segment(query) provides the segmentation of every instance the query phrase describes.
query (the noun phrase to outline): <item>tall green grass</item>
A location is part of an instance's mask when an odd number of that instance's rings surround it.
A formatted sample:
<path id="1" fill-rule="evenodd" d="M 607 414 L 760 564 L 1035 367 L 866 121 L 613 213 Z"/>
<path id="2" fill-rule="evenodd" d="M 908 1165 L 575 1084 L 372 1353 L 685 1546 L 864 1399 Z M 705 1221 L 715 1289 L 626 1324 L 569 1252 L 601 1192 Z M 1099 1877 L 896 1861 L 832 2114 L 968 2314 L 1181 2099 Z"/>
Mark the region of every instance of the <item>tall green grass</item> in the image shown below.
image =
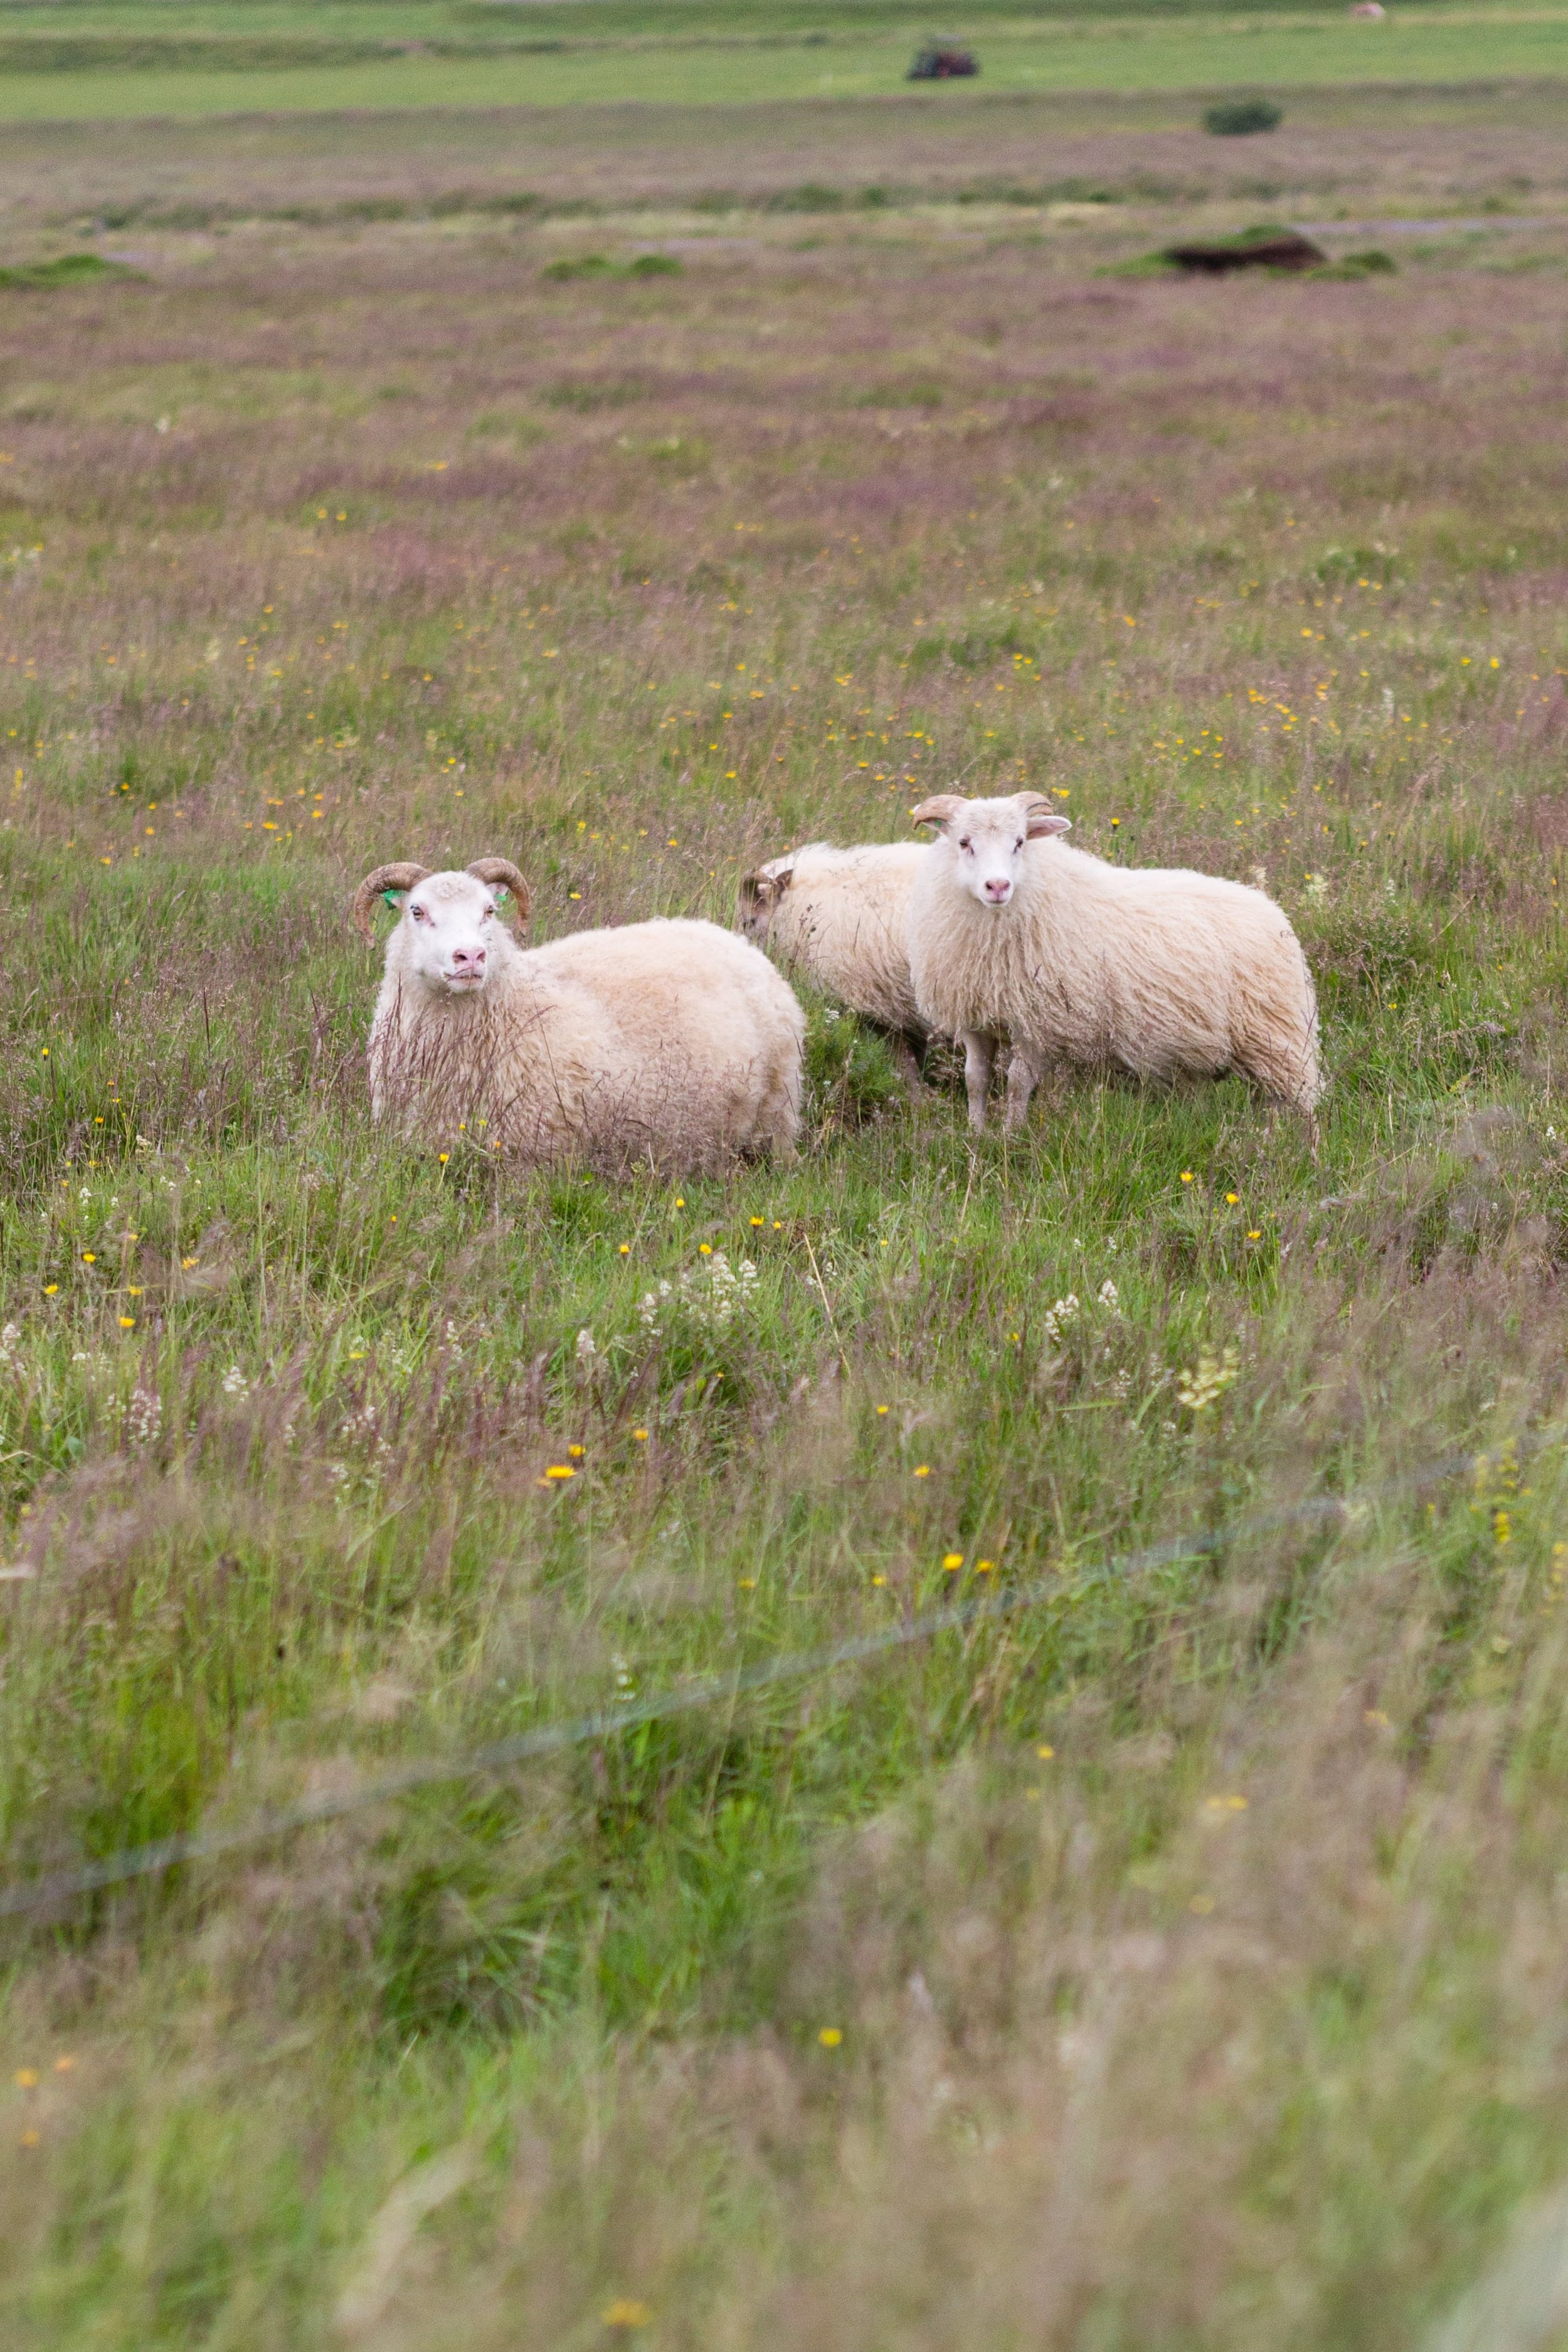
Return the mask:
<path id="1" fill-rule="evenodd" d="M 385 1770 L 1029 1585 L 1045 1597 L 902 1650 L 419 1793 L 8 1926 L 0 2303 L 16 2336 L 66 2347 L 591 2344 L 1339 2347 L 1414 2343 L 1568 2157 L 1562 2124 L 1563 1120 L 1560 306 L 1552 276 L 1422 261 L 1379 285 L 1186 286 L 1097 277 L 1134 232 L 1089 222 L 1081 249 L 1015 230 L 950 244 L 946 216 L 897 206 L 754 212 L 678 276 L 552 276 L 571 231 L 478 217 L 250 226 L 184 272 L 17 294 L 2 373 L 0 1060 L 0 1795 L 12 1877 L 353 1787 Z M 805 1150 L 791 1166 L 626 1182 L 396 1144 L 370 1125 L 361 1059 L 377 968 L 343 919 L 353 884 L 387 856 L 516 856 L 534 886 L 533 935 L 679 910 L 728 920 L 745 866 L 805 837 L 900 838 L 917 796 L 952 779 L 1049 789 L 1100 855 L 1264 877 L 1298 924 L 1319 982 L 1331 1088 L 1320 1155 L 1233 1082 L 1161 1092 L 1105 1073 L 1062 1076 L 1023 1139 L 971 1140 L 951 1066 L 910 1103 L 879 1038 L 811 991 Z M 1215 1552 L 1180 1542 L 1268 1520 Z"/>

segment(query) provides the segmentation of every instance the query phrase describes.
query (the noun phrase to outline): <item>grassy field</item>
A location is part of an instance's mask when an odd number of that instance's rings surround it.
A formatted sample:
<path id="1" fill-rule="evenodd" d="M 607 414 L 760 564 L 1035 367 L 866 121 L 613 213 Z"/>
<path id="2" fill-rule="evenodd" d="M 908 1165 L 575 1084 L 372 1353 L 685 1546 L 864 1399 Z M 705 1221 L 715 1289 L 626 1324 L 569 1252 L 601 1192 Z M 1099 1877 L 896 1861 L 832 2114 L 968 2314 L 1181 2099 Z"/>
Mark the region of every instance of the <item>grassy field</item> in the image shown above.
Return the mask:
<path id="1" fill-rule="evenodd" d="M 490 59 L 417 58 L 293 68 L 32 74 L 12 70 L 0 77 L 0 118 L 7 121 L 169 118 L 276 112 L 600 104 L 725 104 L 903 93 L 909 40 L 842 40 L 826 51 L 804 46 L 624 47 Z M 989 37 L 980 84 L 926 95 L 924 105 L 972 106 L 987 96 L 1056 90 L 1205 90 L 1264 84 L 1271 88 L 1462 83 L 1563 77 L 1568 69 L 1568 14 L 1531 22 L 1423 24 L 1408 28 L 1331 23 L 1278 29 L 1262 21 L 1238 30 L 1219 18 L 1183 31 L 1123 23 L 1077 28 L 1071 36 Z"/>
<path id="2" fill-rule="evenodd" d="M 769 10 L 698 5 L 658 11 L 633 0 L 578 0 L 578 5 L 532 7 L 346 5 L 306 10 L 279 6 L 22 7 L 8 11 L 0 30 L 0 119 L 16 122 L 490 107 L 731 105 L 900 96 L 911 53 L 929 28 L 902 11 L 875 5 Z M 1184 5 L 1045 10 L 1023 16 L 982 5 L 959 28 L 982 45 L 980 82 L 921 94 L 922 106 L 965 110 L 987 99 L 1061 91 L 1196 91 L 1257 85 L 1285 89 L 1515 82 L 1562 79 L 1568 70 L 1568 11 L 1514 7 L 1396 8 L 1384 24 L 1349 24 L 1341 9 L 1267 7 L 1223 15 Z"/>
<path id="3" fill-rule="evenodd" d="M 135 277 L 0 296 L 0 872 L 11 917 L 0 1032 L 0 1769 L 7 1881 L 360 1786 L 380 1772 L 1010 1593 L 1028 1603 L 895 1649 L 6 1924 L 0 2297 L 9 2340 L 79 2352 L 528 2346 L 1333 2352 L 1416 2346 L 1567 2167 L 1565 1112 L 1563 124 L 1540 91 L 1523 110 L 1324 112 L 1254 152 L 1099 110 L 793 113 L 560 121 L 25 135 L 0 162 L 8 261 L 48 257 L 112 195 Z M 377 966 L 343 922 L 353 884 L 383 859 L 514 856 L 533 882 L 536 936 L 676 910 L 728 919 L 747 863 L 808 836 L 900 838 L 916 796 L 954 778 L 1048 789 L 1101 855 L 1267 877 L 1310 950 L 1331 1082 L 1320 1158 L 1232 1083 L 1168 1094 L 1080 1077 L 1040 1103 L 1026 1141 L 970 1143 L 951 1072 L 911 1108 L 878 1040 L 812 1002 L 807 1150 L 791 1169 L 615 1185 L 394 1147 L 369 1127 L 362 1062 Z M 1540 230 L 1405 238 L 1393 279 L 1188 286 L 1103 275 L 1181 226 L 1510 206 Z M 678 275 L 548 276 L 555 263 L 653 249 Z"/>

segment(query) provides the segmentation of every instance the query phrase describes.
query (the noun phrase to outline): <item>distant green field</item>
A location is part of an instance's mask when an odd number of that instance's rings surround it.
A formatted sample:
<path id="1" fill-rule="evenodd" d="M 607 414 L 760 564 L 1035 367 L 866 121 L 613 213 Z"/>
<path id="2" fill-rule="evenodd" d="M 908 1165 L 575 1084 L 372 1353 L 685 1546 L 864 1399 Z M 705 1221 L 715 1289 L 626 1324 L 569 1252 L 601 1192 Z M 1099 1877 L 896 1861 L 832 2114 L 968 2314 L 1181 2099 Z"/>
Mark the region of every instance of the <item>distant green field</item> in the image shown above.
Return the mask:
<path id="1" fill-rule="evenodd" d="M 837 39 L 822 47 L 762 44 L 588 47 L 500 57 L 403 56 L 344 64 L 228 71 L 210 69 L 0 73 L 0 119 L 41 121 L 475 106 L 551 106 L 630 101 L 721 103 L 864 96 L 903 91 L 910 41 L 887 34 Z M 981 80 L 931 95 L 939 103 L 968 102 L 973 93 L 1212 89 L 1257 83 L 1277 89 L 1391 82 L 1438 84 L 1568 77 L 1568 15 L 1519 18 L 1466 15 L 1355 26 L 1338 18 L 1286 23 L 1213 17 L 1174 24 L 1121 19 L 1045 30 L 994 27 L 983 45 Z"/>
<path id="2" fill-rule="evenodd" d="M 981 25 L 1025 29 L 1033 25 L 1111 17 L 1200 17 L 1214 13 L 1214 0 L 971 0 L 937 16 L 910 0 L 521 0 L 521 5 L 503 0 L 6 0 L 0 7 L 0 41 L 36 37 L 54 48 L 134 42 L 237 44 L 292 42 L 303 47 L 356 41 L 385 45 L 416 38 L 446 49 L 544 40 L 579 43 L 609 39 L 776 38 L 816 32 L 834 37 L 876 31 L 919 38 L 939 20 L 945 32 L 968 37 Z M 1341 15 L 1344 0 L 1250 0 L 1247 15 Z"/>

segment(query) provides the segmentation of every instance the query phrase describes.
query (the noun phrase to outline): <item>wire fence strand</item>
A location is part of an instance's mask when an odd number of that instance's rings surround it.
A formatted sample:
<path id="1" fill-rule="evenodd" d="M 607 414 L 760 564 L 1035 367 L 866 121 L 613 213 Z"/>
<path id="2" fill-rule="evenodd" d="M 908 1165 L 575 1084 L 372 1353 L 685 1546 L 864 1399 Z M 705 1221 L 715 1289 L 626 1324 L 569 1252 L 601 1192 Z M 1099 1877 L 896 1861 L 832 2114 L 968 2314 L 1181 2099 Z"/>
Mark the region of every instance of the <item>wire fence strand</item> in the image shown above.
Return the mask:
<path id="1" fill-rule="evenodd" d="M 80 1864 L 0 1886 L 0 1918 L 54 1909 L 79 1896 L 166 1872 L 179 1865 L 244 1850 L 383 1804 L 427 1787 L 499 1773 L 652 1723 L 687 1716 L 788 1681 L 816 1681 L 841 1668 L 925 1643 L 942 1633 L 1018 1614 L 1063 1594 L 1063 1578 L 1054 1575 L 914 1614 L 879 1630 L 703 1676 L 643 1698 L 616 1703 L 557 1723 L 444 1756 L 416 1759 L 344 1789 L 322 1791 L 289 1805 L 261 1811 L 239 1822 L 142 1843 Z M 1544 1431 L 1481 1454 L 1452 1454 L 1350 1497 L 1320 1496 L 1206 1533 L 1168 1539 L 1073 1570 L 1073 1589 L 1110 1582 L 1246 1546 L 1292 1528 L 1337 1521 L 1345 1527 L 1384 1504 L 1543 1450 L 1563 1433 Z"/>

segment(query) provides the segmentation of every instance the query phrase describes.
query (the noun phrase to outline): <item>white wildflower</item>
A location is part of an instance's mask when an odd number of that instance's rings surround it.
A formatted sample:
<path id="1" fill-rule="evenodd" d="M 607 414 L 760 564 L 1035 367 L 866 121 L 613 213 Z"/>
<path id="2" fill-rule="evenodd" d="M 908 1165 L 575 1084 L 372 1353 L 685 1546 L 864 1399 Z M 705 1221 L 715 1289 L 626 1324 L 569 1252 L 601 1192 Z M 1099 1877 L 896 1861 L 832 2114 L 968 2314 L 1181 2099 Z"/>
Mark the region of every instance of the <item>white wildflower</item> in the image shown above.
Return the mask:
<path id="1" fill-rule="evenodd" d="M 1076 1293 L 1069 1293 L 1064 1297 L 1058 1298 L 1044 1317 L 1044 1327 L 1047 1336 L 1053 1344 L 1058 1341 L 1064 1330 L 1076 1321 L 1081 1311 L 1079 1300 Z"/>
<path id="2" fill-rule="evenodd" d="M 724 1252 L 716 1252 L 705 1264 L 681 1276 L 681 1297 L 698 1325 L 712 1333 L 727 1332 L 738 1317 L 746 1311 L 759 1278 L 757 1269 L 750 1259 L 742 1259 L 737 1268 L 731 1268 Z"/>
<path id="3" fill-rule="evenodd" d="M 645 1293 L 638 1306 L 638 1318 L 643 1327 L 650 1335 L 658 1336 L 662 1328 L 659 1318 L 661 1309 L 673 1295 L 672 1286 L 668 1280 L 660 1280 L 657 1290 Z"/>
<path id="4" fill-rule="evenodd" d="M 126 1433 L 132 1443 L 137 1444 L 149 1444 L 156 1439 L 162 1425 L 162 1401 L 157 1391 L 139 1383 L 133 1391 L 125 1412 L 124 1424 Z"/>
<path id="5" fill-rule="evenodd" d="M 1321 871 L 1307 874 L 1304 880 L 1304 895 L 1310 905 L 1321 908 L 1328 902 L 1330 886 L 1327 878 Z"/>
<path id="6" fill-rule="evenodd" d="M 13 1322 L 7 1322 L 0 1332 L 0 1367 L 9 1369 L 14 1365 L 16 1359 L 15 1351 L 16 1343 L 22 1337 L 20 1328 Z"/>
<path id="7" fill-rule="evenodd" d="M 639 1320 L 649 1335 L 658 1337 L 663 1329 L 662 1318 L 670 1307 L 677 1307 L 691 1325 L 706 1334 L 721 1334 L 750 1312 L 760 1276 L 757 1266 L 747 1257 L 732 1266 L 724 1252 L 716 1251 L 679 1276 L 677 1286 L 661 1280 L 656 1291 L 646 1292 L 638 1307 Z"/>
<path id="8" fill-rule="evenodd" d="M 1182 1403 L 1196 1414 L 1205 1411 L 1237 1379 L 1239 1372 L 1239 1353 L 1234 1345 L 1227 1345 L 1217 1360 L 1209 1349 L 1201 1350 L 1196 1368 L 1184 1370 L 1179 1377 L 1178 1392 Z"/>
<path id="9" fill-rule="evenodd" d="M 1108 1277 L 1102 1284 L 1097 1295 L 1098 1305 L 1113 1313 L 1119 1312 L 1119 1295 L 1116 1285 Z"/>
<path id="10" fill-rule="evenodd" d="M 231 1365 L 224 1376 L 221 1384 L 224 1394 L 242 1402 L 249 1395 L 252 1384 L 241 1369 L 237 1365 Z"/>
<path id="11" fill-rule="evenodd" d="M 377 1412 L 374 1402 L 366 1401 L 358 1411 L 347 1417 L 341 1425 L 340 1436 L 347 1441 L 368 1440 L 375 1438 L 377 1427 Z"/>
<path id="12" fill-rule="evenodd" d="M 575 1340 L 574 1352 L 578 1364 L 585 1369 L 591 1368 L 597 1359 L 598 1351 L 592 1328 L 584 1327 L 579 1330 Z"/>
<path id="13" fill-rule="evenodd" d="M 637 1685 L 634 1674 L 624 1657 L 616 1654 L 612 1655 L 611 1663 L 614 1674 L 617 1700 L 629 1701 L 637 1696 Z"/>

